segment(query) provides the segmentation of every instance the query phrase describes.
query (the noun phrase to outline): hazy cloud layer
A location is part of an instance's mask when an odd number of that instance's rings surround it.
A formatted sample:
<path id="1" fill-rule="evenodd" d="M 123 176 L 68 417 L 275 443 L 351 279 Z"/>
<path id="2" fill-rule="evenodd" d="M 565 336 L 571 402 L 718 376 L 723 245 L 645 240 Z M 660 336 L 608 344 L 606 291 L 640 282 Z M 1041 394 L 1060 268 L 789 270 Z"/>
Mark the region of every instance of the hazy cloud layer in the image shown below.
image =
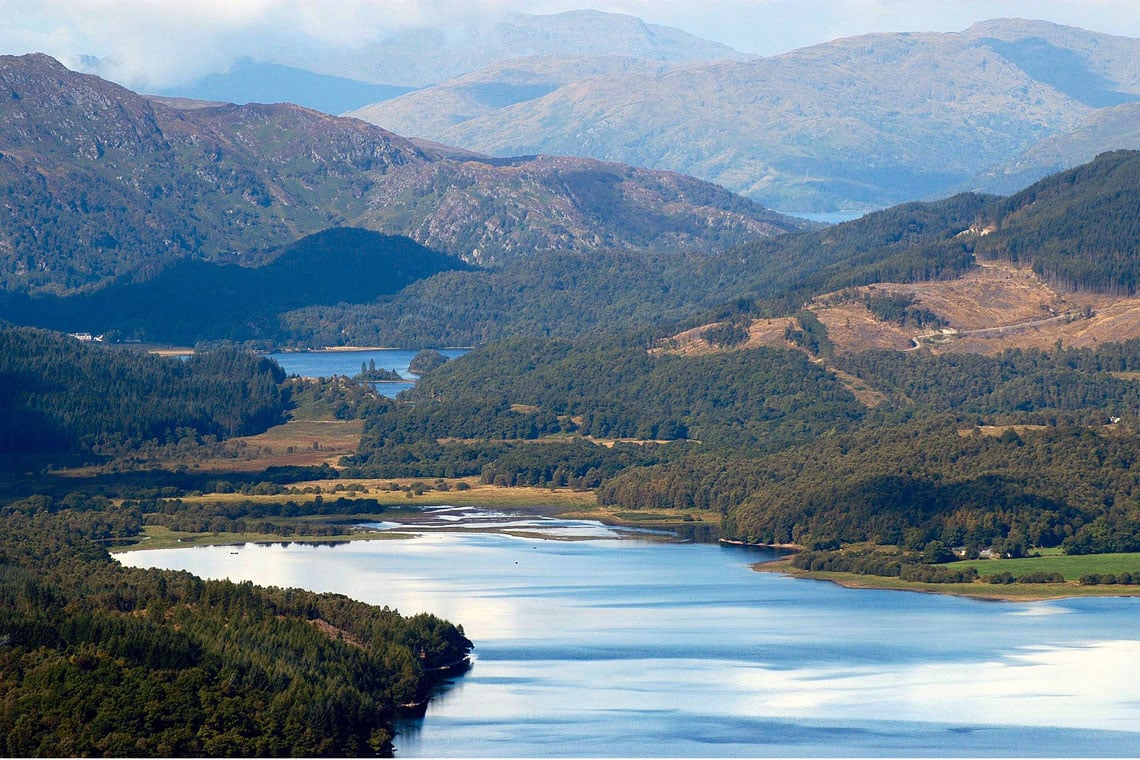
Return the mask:
<path id="1" fill-rule="evenodd" d="M 1140 37 L 1140 20 L 1135 0 L 909 0 L 659 0 L 335 0 L 9 0 L 0 0 L 0 53 L 46 52 L 72 67 L 83 68 L 84 55 L 102 59 L 101 73 L 136 89 L 172 85 L 227 68 L 236 58 L 245 57 L 304 67 L 307 61 L 334 48 L 342 53 L 361 48 L 406 28 L 463 25 L 515 12 L 550 13 L 586 8 L 631 14 L 653 23 L 668 25 L 749 52 L 768 55 L 839 37 L 874 31 L 960 31 L 976 21 L 998 17 L 1038 18 L 1104 32 Z"/>

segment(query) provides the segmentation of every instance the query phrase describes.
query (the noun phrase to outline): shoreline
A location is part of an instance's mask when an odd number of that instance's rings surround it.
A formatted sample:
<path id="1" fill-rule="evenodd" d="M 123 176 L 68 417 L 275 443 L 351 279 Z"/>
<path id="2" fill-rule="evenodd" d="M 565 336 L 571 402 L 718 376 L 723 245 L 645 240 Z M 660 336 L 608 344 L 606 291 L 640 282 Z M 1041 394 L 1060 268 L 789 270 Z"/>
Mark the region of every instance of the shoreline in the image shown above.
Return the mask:
<path id="1" fill-rule="evenodd" d="M 960 597 L 990 602 L 1026 603 L 1078 598 L 1140 598 L 1140 586 L 1093 585 L 1083 586 L 1071 581 L 1061 584 L 993 584 L 979 583 L 945 584 L 902 581 L 894 577 L 862 575 L 852 573 L 811 571 L 791 567 L 789 559 L 780 559 L 755 563 L 750 566 L 753 571 L 779 574 L 789 578 L 827 582 L 852 590 L 869 590 L 898 591 Z"/>
<path id="2" fill-rule="evenodd" d="M 752 542 L 735 539 L 719 538 L 718 542 L 723 544 L 735 546 L 784 550 L 792 552 L 798 552 L 802 551 L 806 548 L 802 545 L 791 543 L 775 543 L 777 544 Z"/>
<path id="3" fill-rule="evenodd" d="M 676 531 L 692 524 L 680 520 L 628 520 L 586 503 L 582 497 L 588 492 L 562 490 L 555 492 L 535 487 L 504 488 L 487 486 L 478 486 L 464 491 L 429 491 L 415 498 L 397 497 L 390 490 L 368 495 L 379 500 L 382 510 L 376 513 L 342 514 L 289 518 L 282 522 L 282 527 L 293 522 L 300 524 L 361 525 L 368 522 L 396 521 L 401 523 L 402 530 L 372 531 L 365 528 L 349 533 L 326 535 L 291 535 L 250 532 L 193 532 L 172 531 L 161 526 L 149 526 L 132 542 L 107 548 L 112 555 L 159 549 L 289 543 L 339 543 L 410 538 L 422 533 L 416 524 L 430 518 L 421 512 L 425 509 L 442 507 L 467 508 L 506 512 L 522 516 L 557 517 L 595 521 L 607 527 L 634 531 L 641 529 Z M 261 501 L 281 498 L 277 496 L 252 496 L 225 494 L 224 501 L 239 500 Z M 191 497 L 189 501 L 212 500 L 209 496 Z M 494 531 L 516 535 L 510 528 Z M 322 485 L 329 485 L 329 481 L 319 481 Z"/>
<path id="4" fill-rule="evenodd" d="M 847 589 L 901 591 L 970 598 L 983 601 L 1032 602 L 1076 598 L 1101 597 L 1125 598 L 1140 597 L 1140 586 L 1098 585 L 1081 585 L 1074 581 L 1056 584 L 923 583 L 890 577 L 838 572 L 804 570 L 792 567 L 789 555 L 749 565 L 753 571 L 775 573 L 791 578 L 830 582 Z M 410 503 L 387 504 L 388 509 L 373 515 L 328 515 L 326 521 L 338 524 L 388 520 L 402 512 L 417 511 L 426 507 L 448 506 L 507 511 L 519 514 L 594 520 L 606 526 L 617 528 L 651 528 L 677 531 L 684 523 L 661 518 L 642 521 L 626 519 L 603 508 L 587 508 L 581 503 L 541 503 L 541 496 L 551 497 L 550 493 L 511 494 L 512 489 L 486 489 L 483 493 L 473 490 L 460 492 L 430 492 Z M 112 555 L 151 549 L 187 548 L 198 546 L 240 546 L 245 544 L 304 543 L 341 543 L 408 538 L 417 535 L 416 517 L 411 517 L 400 531 L 359 531 L 338 535 L 286 535 L 247 533 L 176 533 L 151 530 L 134 543 L 110 548 Z M 752 547 L 794 553 L 804 548 L 796 544 L 763 544 L 733 539 L 719 538 L 711 542 L 727 546 Z"/>
<path id="5" fill-rule="evenodd" d="M 384 346 L 326 346 L 306 348 L 278 348 L 258 353 L 321 353 L 344 352 L 397 351 L 418 351 L 424 349 Z M 475 346 L 446 346 L 435 350 L 445 351 L 450 350 L 474 350 Z"/>

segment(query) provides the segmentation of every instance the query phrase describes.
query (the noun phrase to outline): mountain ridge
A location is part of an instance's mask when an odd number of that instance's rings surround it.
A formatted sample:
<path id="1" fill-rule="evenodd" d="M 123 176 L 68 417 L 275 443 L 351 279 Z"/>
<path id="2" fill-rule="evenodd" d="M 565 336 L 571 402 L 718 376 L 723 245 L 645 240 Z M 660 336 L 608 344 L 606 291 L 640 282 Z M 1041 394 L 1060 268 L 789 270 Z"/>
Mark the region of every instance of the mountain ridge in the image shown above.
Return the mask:
<path id="1" fill-rule="evenodd" d="M 774 213 L 708 183 L 674 174 L 594 161 L 545 157 L 504 161 L 470 154 L 455 158 L 359 120 L 340 118 L 290 104 L 209 105 L 151 100 L 97 77 L 72 72 L 47 56 L 0 57 L 0 88 L 9 105 L 0 115 L 0 177 L 8 189 L 5 202 L 11 213 L 0 221 L 0 288 L 67 292 L 98 287 L 123 277 L 144 278 L 181 257 L 256 263 L 266 250 L 330 227 L 355 226 L 408 236 L 425 245 L 482 264 L 538 250 L 637 246 L 698 247 L 804 227 L 804 223 Z"/>
<path id="2" fill-rule="evenodd" d="M 210 74 L 183 86 L 157 88 L 154 95 L 235 104 L 289 102 L 333 115 L 340 114 L 366 104 L 396 97 L 415 89 L 407 86 L 377 84 L 312 72 L 298 67 L 257 61 L 247 57 L 236 60 L 226 72 Z"/>
<path id="3" fill-rule="evenodd" d="M 1052 175 L 1006 197 L 960 196 L 935 203 L 906 204 L 819 232 L 786 239 L 785 259 L 798 251 L 832 247 L 831 261 L 792 280 L 794 293 L 819 322 L 832 353 L 850 354 L 871 349 L 996 354 L 1009 349 L 1052 349 L 1059 341 L 1068 347 L 1095 348 L 1100 344 L 1140 338 L 1140 231 L 1134 211 L 1140 201 L 1140 151 L 1118 151 L 1099 155 L 1090 163 Z M 750 320 L 747 312 L 732 316 L 738 331 L 732 344 L 718 344 L 725 322 L 703 323 L 670 338 L 659 350 L 695 355 L 764 345 L 787 347 L 801 329 L 801 317 L 789 312 Z M 754 255 L 780 250 L 760 243 Z"/>
<path id="4" fill-rule="evenodd" d="M 142 83 L 135 72 L 122 73 L 116 60 L 85 56 L 77 64 L 81 70 L 160 96 L 227 102 L 291 102 L 335 115 L 411 90 L 450 80 L 494 63 L 534 56 L 619 56 L 659 62 L 752 57 L 728 46 L 692 35 L 678 28 L 647 22 L 630 14 L 582 9 L 555 13 L 505 12 L 480 20 L 435 26 L 429 22 L 392 29 L 369 41 L 328 46 L 311 39 L 302 58 L 290 50 L 277 50 L 255 59 L 249 56 L 234 59 L 227 70 L 208 73 L 188 81 L 166 84 Z"/>
<path id="5" fill-rule="evenodd" d="M 323 56 L 317 56 L 309 65 L 318 72 L 389 84 L 421 87 L 463 75 L 496 61 L 539 54 L 608 55 L 615 54 L 657 61 L 751 57 L 722 44 L 701 39 L 676 28 L 649 23 L 632 15 L 592 10 L 574 10 L 553 14 L 510 13 L 485 23 L 472 23 L 450 31 L 433 27 L 408 28 L 374 44 L 353 50 L 331 49 Z"/>
<path id="6" fill-rule="evenodd" d="M 490 110 L 473 108 L 465 94 L 473 81 L 493 85 L 502 70 L 494 68 L 354 112 L 366 119 L 407 134 L 494 154 L 547 153 L 589 156 L 675 170 L 710 180 L 775 208 L 811 211 L 880 207 L 945 193 L 1053 135 L 1077 128 L 1101 105 L 1140 98 L 1140 40 L 1094 33 L 1060 25 L 1014 19 L 989 21 L 958 33 L 885 33 L 838 39 L 775 56 L 741 61 L 693 62 L 654 73 L 613 71 L 562 84 L 551 92 Z M 545 76 L 536 62 L 530 76 Z"/>

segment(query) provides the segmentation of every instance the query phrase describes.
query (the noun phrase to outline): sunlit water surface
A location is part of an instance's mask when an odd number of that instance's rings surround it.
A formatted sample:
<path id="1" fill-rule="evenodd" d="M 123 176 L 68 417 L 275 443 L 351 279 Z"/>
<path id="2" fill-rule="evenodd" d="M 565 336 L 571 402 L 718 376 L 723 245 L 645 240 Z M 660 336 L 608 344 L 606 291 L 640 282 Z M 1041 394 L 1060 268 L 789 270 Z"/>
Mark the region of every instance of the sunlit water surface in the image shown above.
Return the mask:
<path id="1" fill-rule="evenodd" d="M 461 624 L 476 646 L 472 669 L 440 688 L 422 720 L 409 719 L 398 726 L 398 756 L 638 756 L 1140 756 L 1140 599 L 1093 599 L 1013 604 L 901 592 L 858 590 L 752 571 L 751 564 L 775 555 L 758 549 L 631 538 L 594 522 L 529 518 L 459 509 L 434 509 L 413 539 L 360 542 L 337 546 L 255 545 L 148 551 L 119 555 L 124 564 L 188 570 L 202 576 L 337 592 L 409 614 L 426 610 Z M 407 531 L 394 522 L 375 527 Z"/>
<path id="2" fill-rule="evenodd" d="M 267 356 L 275 360 L 289 374 L 305 377 L 329 377 L 336 375 L 352 377 L 361 372 L 362 366 L 373 362 L 377 369 L 385 369 L 397 372 L 405 380 L 394 382 L 373 383 L 382 395 L 393 397 L 402 391 L 412 388 L 417 377 L 408 370 L 408 366 L 419 351 L 415 349 L 392 349 L 334 350 L 282 352 L 272 353 Z M 445 349 L 438 352 L 451 359 L 466 354 L 468 349 Z"/>

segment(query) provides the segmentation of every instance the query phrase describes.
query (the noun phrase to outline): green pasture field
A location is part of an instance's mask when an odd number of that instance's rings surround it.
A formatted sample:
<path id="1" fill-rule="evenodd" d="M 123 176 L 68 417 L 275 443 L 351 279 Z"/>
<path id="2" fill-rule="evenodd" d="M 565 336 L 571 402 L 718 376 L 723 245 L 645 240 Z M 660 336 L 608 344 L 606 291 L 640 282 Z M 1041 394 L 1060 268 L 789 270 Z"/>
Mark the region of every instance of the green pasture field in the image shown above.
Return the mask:
<path id="1" fill-rule="evenodd" d="M 1094 574 L 1111 574 L 1118 575 L 1126 572 L 1140 576 L 1140 553 L 1069 555 L 1051 553 L 1038 557 L 993 560 L 989 559 L 965 560 L 945 565 L 955 569 L 974 566 L 982 577 L 1007 571 L 1015 577 L 1034 572 L 1059 573 L 1068 581 L 1078 581 L 1082 576 Z"/>

